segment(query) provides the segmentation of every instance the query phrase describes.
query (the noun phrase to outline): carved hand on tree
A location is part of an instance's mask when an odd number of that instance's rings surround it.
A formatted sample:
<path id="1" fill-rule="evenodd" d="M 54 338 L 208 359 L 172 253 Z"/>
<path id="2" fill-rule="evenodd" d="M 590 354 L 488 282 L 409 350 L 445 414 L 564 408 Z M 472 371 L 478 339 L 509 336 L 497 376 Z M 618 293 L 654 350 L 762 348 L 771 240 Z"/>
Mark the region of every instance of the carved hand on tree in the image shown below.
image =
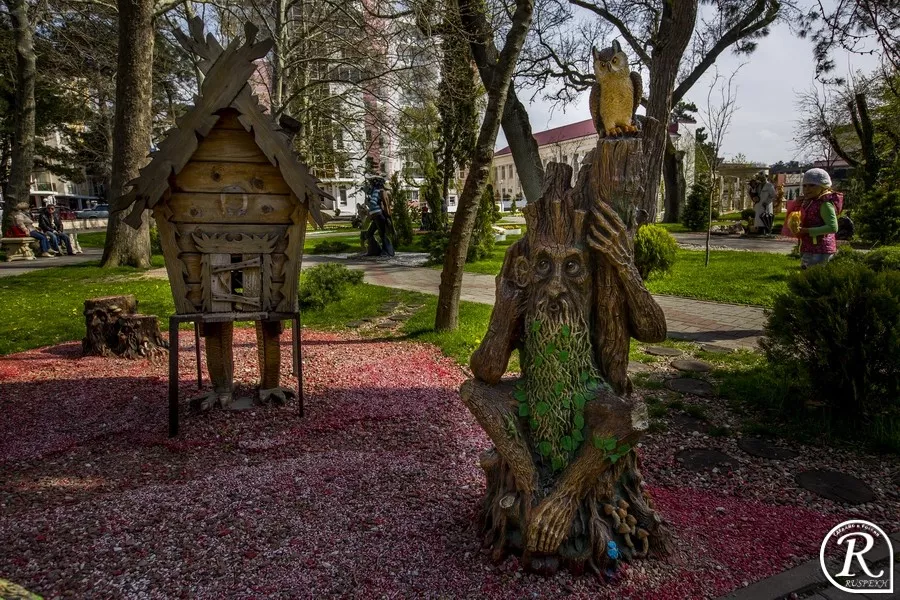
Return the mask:
<path id="1" fill-rule="evenodd" d="M 564 491 L 556 490 L 539 504 L 537 508 L 532 511 L 528 526 L 527 539 L 528 550 L 532 552 L 551 553 L 556 552 L 559 546 L 569 531 L 578 505 L 577 501 Z"/>
<path id="2" fill-rule="evenodd" d="M 612 464 L 609 453 L 586 441 L 582 446 L 576 458 L 566 469 L 557 481 L 553 491 L 532 511 L 528 526 L 527 546 L 529 550 L 545 553 L 554 553 L 568 533 L 578 505 L 598 479 Z M 639 438 L 643 430 L 634 427 L 635 423 L 643 420 L 643 408 L 633 406 L 610 392 L 600 390 L 594 399 L 586 403 L 585 414 L 587 418 L 586 439 L 592 441 L 595 435 L 614 440 L 617 447 L 626 446 L 630 448 Z"/>
<path id="3" fill-rule="evenodd" d="M 602 203 L 596 203 L 591 207 L 592 221 L 587 238 L 588 245 L 608 258 L 610 262 L 621 269 L 628 269 L 632 264 L 632 252 L 625 225 L 609 205 Z"/>

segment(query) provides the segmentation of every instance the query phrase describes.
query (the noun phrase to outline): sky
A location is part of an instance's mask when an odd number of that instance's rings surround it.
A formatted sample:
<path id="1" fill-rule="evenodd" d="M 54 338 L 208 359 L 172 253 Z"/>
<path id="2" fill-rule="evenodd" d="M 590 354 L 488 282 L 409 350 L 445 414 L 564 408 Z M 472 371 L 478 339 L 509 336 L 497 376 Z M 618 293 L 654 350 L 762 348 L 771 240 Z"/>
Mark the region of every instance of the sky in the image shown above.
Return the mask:
<path id="1" fill-rule="evenodd" d="M 724 140 L 722 154 L 727 159 L 743 153 L 749 161 L 770 164 L 804 158 L 793 142 L 796 122 L 801 118 L 796 106 L 796 93 L 809 89 L 814 85 L 815 69 L 811 42 L 795 36 L 785 23 L 774 27 L 769 36 L 761 40 L 757 49 L 750 57 L 737 57 L 728 52 L 721 54 L 716 64 L 721 75 L 727 76 L 745 62 L 735 79 L 737 90 L 737 107 L 729 133 Z M 537 132 L 590 118 L 587 91 L 575 102 L 563 110 L 537 98 L 529 104 L 531 93 L 523 89 L 518 96 L 527 105 L 533 131 Z M 870 56 L 861 56 L 839 53 L 835 55 L 837 67 L 833 75 L 846 75 L 850 69 L 870 72 L 877 67 L 877 60 Z M 687 99 L 701 108 L 705 106 L 713 68 L 688 92 Z M 507 146 L 501 131 L 496 148 Z"/>

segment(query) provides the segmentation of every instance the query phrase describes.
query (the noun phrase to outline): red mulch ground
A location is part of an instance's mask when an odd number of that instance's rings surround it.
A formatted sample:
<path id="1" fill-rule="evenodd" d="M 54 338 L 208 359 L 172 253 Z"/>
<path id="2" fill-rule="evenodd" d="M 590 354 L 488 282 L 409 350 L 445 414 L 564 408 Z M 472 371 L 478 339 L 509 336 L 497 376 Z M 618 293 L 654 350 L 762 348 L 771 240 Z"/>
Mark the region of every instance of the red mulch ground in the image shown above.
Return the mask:
<path id="1" fill-rule="evenodd" d="M 627 569 L 621 581 L 611 586 L 565 574 L 547 579 L 520 573 L 513 558 L 495 567 L 480 552 L 475 521 L 484 483 L 476 458 L 489 442 L 460 402 L 456 390 L 466 374 L 432 347 L 410 343 L 373 341 L 351 335 L 305 332 L 304 346 L 307 415 L 300 421 L 295 407 L 182 416 L 182 435 L 172 442 L 166 438 L 166 364 L 82 357 L 76 342 L 0 358 L 0 575 L 49 598 L 292 598 L 355 597 L 516 598 L 576 597 L 632 599 L 715 597 L 813 556 L 826 532 L 843 518 L 833 510 L 828 515 L 796 506 L 749 500 L 746 492 L 724 495 L 714 489 L 654 485 L 652 473 L 663 466 L 674 469 L 673 449 L 642 448 L 655 454 L 647 476 L 659 509 L 673 526 L 679 549 L 669 564 L 645 561 Z M 236 379 L 249 390 L 257 376 L 253 330 L 236 330 Z M 181 368 L 183 399 L 195 393 L 192 340 L 183 340 Z M 284 383 L 291 386 L 289 345 L 283 353 Z"/>

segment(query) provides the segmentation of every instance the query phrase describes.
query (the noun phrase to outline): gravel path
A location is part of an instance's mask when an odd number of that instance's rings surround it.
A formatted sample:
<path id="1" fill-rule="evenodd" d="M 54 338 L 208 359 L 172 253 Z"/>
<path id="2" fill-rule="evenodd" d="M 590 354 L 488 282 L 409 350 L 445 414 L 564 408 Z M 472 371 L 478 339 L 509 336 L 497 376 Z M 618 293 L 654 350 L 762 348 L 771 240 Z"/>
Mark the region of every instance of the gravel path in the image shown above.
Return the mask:
<path id="1" fill-rule="evenodd" d="M 645 561 L 632 567 L 612 586 L 564 574 L 547 579 L 519 573 L 515 559 L 493 566 L 480 551 L 475 521 L 484 484 L 476 457 L 490 444 L 459 400 L 456 390 L 466 376 L 462 369 L 427 345 L 306 331 L 304 337 L 307 417 L 298 420 L 295 407 L 183 416 L 181 438 L 166 439 L 166 366 L 144 362 L 81 357 L 77 342 L 0 358 L 0 575 L 48 598 L 516 598 L 713 598 L 815 555 L 823 535 L 848 513 L 845 507 L 799 493 L 785 473 L 794 466 L 747 458 L 728 441 L 714 441 L 671 430 L 646 437 L 642 449 L 650 491 L 675 533 L 677 551 L 669 563 Z M 678 468 L 673 457 L 679 446 L 712 444 L 739 459 L 741 470 L 701 477 Z M 236 329 L 236 381 L 248 392 L 257 376 L 253 329 Z M 844 469 L 865 464 L 871 458 L 803 448 L 804 461 L 827 464 L 839 459 Z M 182 340 L 182 398 L 196 393 L 191 340 Z M 286 385 L 291 385 L 288 344 L 284 346 L 282 370 Z M 869 464 L 867 475 L 884 463 Z"/>

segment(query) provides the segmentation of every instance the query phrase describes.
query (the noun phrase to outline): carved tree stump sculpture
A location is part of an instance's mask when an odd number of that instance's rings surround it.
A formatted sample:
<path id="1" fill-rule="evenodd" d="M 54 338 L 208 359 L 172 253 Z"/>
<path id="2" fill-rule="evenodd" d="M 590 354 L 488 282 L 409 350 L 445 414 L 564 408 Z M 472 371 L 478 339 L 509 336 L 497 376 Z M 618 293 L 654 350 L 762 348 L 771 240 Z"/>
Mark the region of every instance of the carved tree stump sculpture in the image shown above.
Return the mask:
<path id="1" fill-rule="evenodd" d="M 133 295 L 122 295 L 89 299 L 84 301 L 84 314 L 86 322 L 86 337 L 82 340 L 83 355 L 109 356 L 114 355 L 130 359 L 143 358 L 150 358 L 168 347 L 168 342 L 162 338 L 156 316 L 136 314 L 137 302 Z"/>
<path id="2" fill-rule="evenodd" d="M 632 260 L 632 236 L 636 220 L 633 206 L 641 197 L 642 152 L 640 139 L 601 140 L 585 160 L 574 189 L 571 166 L 549 163 L 541 199 L 525 208 L 528 233 L 508 250 L 497 284 L 497 297 L 487 334 L 470 362 L 475 377 L 462 385 L 461 397 L 495 445 L 480 458 L 488 482 L 482 517 L 486 545 L 498 561 L 509 553 L 520 554 L 527 569 L 550 574 L 564 567 L 578 574 L 587 568 L 599 574 L 612 574 L 617 561 L 668 553 L 666 530 L 643 486 L 638 457 L 631 449 L 647 428 L 646 408 L 641 401 L 629 399 L 630 385 L 626 372 L 630 337 L 656 342 L 666 338 L 664 314 L 645 288 Z M 518 349 L 523 376 L 517 380 L 501 379 L 513 350 Z"/>

